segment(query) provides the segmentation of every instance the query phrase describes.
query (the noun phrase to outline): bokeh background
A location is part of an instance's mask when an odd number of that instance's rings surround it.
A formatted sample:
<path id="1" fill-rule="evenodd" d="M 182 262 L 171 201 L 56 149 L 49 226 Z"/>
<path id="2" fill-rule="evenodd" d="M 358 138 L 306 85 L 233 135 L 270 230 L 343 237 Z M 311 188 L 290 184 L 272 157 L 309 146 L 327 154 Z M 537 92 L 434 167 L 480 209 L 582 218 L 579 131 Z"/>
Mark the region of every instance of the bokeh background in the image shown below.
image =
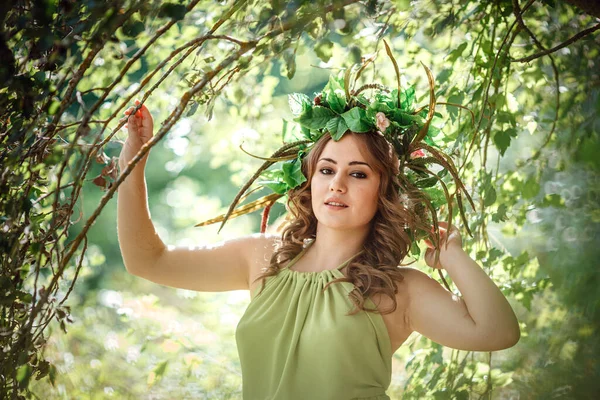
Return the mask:
<path id="1" fill-rule="evenodd" d="M 0 89 L 6 109 L 3 119 L 23 112 L 7 100 L 17 72 L 50 82 L 80 65 L 94 43 L 94 32 L 104 31 L 108 38 L 92 60 L 59 120 L 63 125 L 80 121 L 93 104 L 99 103 L 91 118 L 110 121 L 105 132 L 93 123 L 85 142 L 95 135 L 111 136 L 102 149 L 107 158 L 91 165 L 77 200 L 66 242 L 77 237 L 116 177 L 102 169 L 118 156 L 127 132 L 118 128 L 123 109 L 145 94 L 157 131 L 172 123 L 164 137 L 151 149 L 146 169 L 149 208 L 160 237 L 167 245 L 198 246 L 258 232 L 260 213 L 232 219 L 219 234 L 217 225 L 195 228 L 197 223 L 224 212 L 237 191 L 261 163 L 239 149 L 266 156 L 281 145 L 283 125 L 293 123 L 286 96 L 297 91 L 311 96 L 323 87 L 330 75 L 372 56 L 376 60 L 363 72 L 363 83 L 381 83 L 395 88 L 397 75 L 381 41 L 387 39 L 398 62 L 403 85 L 416 84 L 418 105 L 428 103 L 428 84 L 421 62 L 434 72 L 437 101 L 457 104 L 470 109 L 439 105 L 437 144 L 453 155 L 478 209 L 466 208 L 474 239 L 462 229 L 465 246 L 505 293 L 520 320 L 522 338 L 514 348 L 491 353 L 453 351 L 414 333 L 393 357 L 393 381 L 388 393 L 393 399 L 491 399 L 585 399 L 600 393 L 599 348 L 599 220 L 600 40 L 595 29 L 547 55 L 538 55 L 599 24 L 593 8 L 560 1 L 361 1 L 294 1 L 135 2 L 49 1 L 20 9 L 16 1 L 8 12 L 5 41 L 22 70 L 3 72 L 8 89 Z M 249 292 L 200 293 L 157 285 L 126 273 L 118 246 L 116 226 L 116 196 L 112 196 L 89 230 L 80 270 L 74 264 L 65 269 L 58 292 L 64 296 L 73 279 L 77 280 L 68 298 L 71 321 L 61 329 L 58 317 L 47 328 L 48 343 L 40 352 L 52 366 L 52 373 L 38 380 L 23 373 L 32 397 L 47 399 L 241 399 L 241 372 L 234 337 L 235 326 L 249 302 Z M 199 45 L 175 67 L 174 49 L 206 34 L 215 26 L 214 37 Z M 202 90 L 193 94 L 179 118 L 171 118 L 186 93 L 216 70 L 218 75 Z M 220 68 L 241 47 L 233 39 L 247 43 L 260 39 L 253 49 Z M 63 53 L 54 49 L 71 37 L 57 26 L 70 26 L 79 39 L 68 42 Z M 108 11 L 123 15 L 134 8 L 123 24 L 109 25 Z M 174 24 L 137 58 L 136 54 L 171 20 Z M 58 133 L 64 144 L 74 140 L 76 126 Z M 271 223 L 285 212 L 280 202 L 272 212 Z M 420 257 L 414 266 L 436 277 Z M 116 83 L 104 99 L 98 89 Z M 35 108 L 50 118 L 57 110 Z M 44 104 L 41 88 L 33 104 Z M 10 25 L 20 17 L 31 25 Z M 61 102 L 66 89 L 51 96 Z M 38 212 L 52 210 L 40 202 Z M 56 64 L 54 73 L 43 62 Z M 0 144 L 9 149 L 5 134 Z M 76 159 L 65 174 L 77 168 Z M 538 53 L 531 61 L 518 60 Z M 49 21 L 45 28 L 34 21 Z M 56 176 L 49 166 L 48 179 Z"/>

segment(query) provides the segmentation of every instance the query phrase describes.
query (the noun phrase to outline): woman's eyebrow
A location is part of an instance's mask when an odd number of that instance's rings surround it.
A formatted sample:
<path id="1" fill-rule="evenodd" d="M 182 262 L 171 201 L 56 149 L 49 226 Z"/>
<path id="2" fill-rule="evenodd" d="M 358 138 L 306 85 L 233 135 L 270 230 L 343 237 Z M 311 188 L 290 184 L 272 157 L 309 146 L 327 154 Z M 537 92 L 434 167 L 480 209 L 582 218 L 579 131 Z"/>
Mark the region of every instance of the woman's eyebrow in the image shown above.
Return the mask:
<path id="1" fill-rule="evenodd" d="M 371 169 L 372 169 L 368 163 L 360 161 L 352 161 L 347 164 L 349 165 L 365 165 Z M 337 162 L 334 160 L 330 158 L 322 158 L 318 161 L 327 161 L 337 165 Z"/>

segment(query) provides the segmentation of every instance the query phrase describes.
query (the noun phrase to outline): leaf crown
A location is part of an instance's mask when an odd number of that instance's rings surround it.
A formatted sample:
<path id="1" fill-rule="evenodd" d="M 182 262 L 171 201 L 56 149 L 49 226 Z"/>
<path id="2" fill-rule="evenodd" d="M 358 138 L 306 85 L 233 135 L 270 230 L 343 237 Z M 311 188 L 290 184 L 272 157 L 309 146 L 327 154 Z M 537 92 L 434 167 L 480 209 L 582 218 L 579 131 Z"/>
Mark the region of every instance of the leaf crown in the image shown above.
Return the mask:
<path id="1" fill-rule="evenodd" d="M 417 188 L 423 192 L 421 213 L 429 214 L 434 226 L 434 243 L 439 242 L 439 228 L 437 222 L 437 209 L 445 204 L 448 208 L 448 230 L 451 226 L 453 197 L 456 197 L 463 223 L 470 234 L 462 202 L 463 193 L 474 209 L 474 204 L 459 176 L 451 158 L 440 150 L 433 140 L 440 130 L 430 124 L 435 114 L 436 101 L 434 90 L 434 81 L 431 71 L 423 64 L 429 83 L 429 104 L 419 108 L 415 107 L 415 85 L 401 89 L 399 68 L 388 44 L 384 41 L 386 51 L 394 66 L 397 80 L 397 88 L 391 89 L 379 84 L 367 84 L 354 88 L 362 73 L 374 57 L 366 60 L 363 64 L 341 71 L 337 76 L 331 75 L 325 87 L 312 99 L 303 93 L 294 93 L 288 96 L 289 105 L 298 129 L 288 129 L 288 123 L 284 119 L 283 134 L 284 145 L 269 157 L 260 157 L 249 153 L 239 146 L 247 155 L 264 160 L 263 164 L 242 187 L 225 214 L 196 225 L 200 226 L 221 222 L 220 230 L 228 219 L 264 208 L 261 231 L 265 231 L 270 208 L 273 203 L 307 180 L 301 170 L 302 159 L 323 134 L 329 132 L 333 140 L 340 140 L 346 132 L 362 133 L 378 131 L 391 143 L 398 156 L 400 163 L 399 175 L 400 181 Z M 244 205 L 237 207 L 247 196 L 262 187 L 269 187 L 274 192 Z M 443 179 L 449 173 L 455 184 L 456 190 L 451 196 Z M 414 239 L 431 236 L 431 232 L 418 232 Z M 251 186 L 259 178 L 263 178 L 258 187 L 250 191 Z M 436 164 L 441 170 L 435 173 L 429 168 Z M 282 166 L 278 169 L 268 169 L 278 163 Z M 372 92 L 372 97 L 367 97 L 367 92 Z"/>

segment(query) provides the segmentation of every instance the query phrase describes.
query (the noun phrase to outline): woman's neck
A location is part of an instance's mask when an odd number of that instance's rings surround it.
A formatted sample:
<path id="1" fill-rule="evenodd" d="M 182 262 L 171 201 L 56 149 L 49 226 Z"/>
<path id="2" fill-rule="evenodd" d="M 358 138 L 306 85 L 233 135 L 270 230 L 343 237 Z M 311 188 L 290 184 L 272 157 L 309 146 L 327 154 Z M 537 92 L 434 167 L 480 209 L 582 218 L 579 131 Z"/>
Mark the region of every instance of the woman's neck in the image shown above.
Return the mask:
<path id="1" fill-rule="evenodd" d="M 307 252 L 303 258 L 307 265 L 313 266 L 316 270 L 333 269 L 340 265 L 354 255 L 361 251 L 368 234 L 368 230 L 361 231 L 339 230 L 331 229 L 326 227 L 318 226 L 315 241 Z"/>

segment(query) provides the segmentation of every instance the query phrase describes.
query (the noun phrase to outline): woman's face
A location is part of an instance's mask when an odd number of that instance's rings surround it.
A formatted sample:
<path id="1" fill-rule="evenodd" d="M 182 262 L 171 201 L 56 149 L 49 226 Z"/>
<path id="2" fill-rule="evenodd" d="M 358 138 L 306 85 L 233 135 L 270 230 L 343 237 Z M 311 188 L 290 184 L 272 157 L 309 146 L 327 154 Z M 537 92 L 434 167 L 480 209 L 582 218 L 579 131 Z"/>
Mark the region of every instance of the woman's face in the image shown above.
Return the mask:
<path id="1" fill-rule="evenodd" d="M 318 159 L 315 171 L 311 181 L 312 209 L 319 223 L 334 229 L 349 229 L 364 228 L 369 225 L 377 210 L 380 179 L 380 174 L 373 170 L 362 153 L 367 151 L 363 143 L 352 134 L 346 134 L 338 141 L 329 140 Z M 343 204 L 342 206 L 331 204 L 331 202 Z"/>

